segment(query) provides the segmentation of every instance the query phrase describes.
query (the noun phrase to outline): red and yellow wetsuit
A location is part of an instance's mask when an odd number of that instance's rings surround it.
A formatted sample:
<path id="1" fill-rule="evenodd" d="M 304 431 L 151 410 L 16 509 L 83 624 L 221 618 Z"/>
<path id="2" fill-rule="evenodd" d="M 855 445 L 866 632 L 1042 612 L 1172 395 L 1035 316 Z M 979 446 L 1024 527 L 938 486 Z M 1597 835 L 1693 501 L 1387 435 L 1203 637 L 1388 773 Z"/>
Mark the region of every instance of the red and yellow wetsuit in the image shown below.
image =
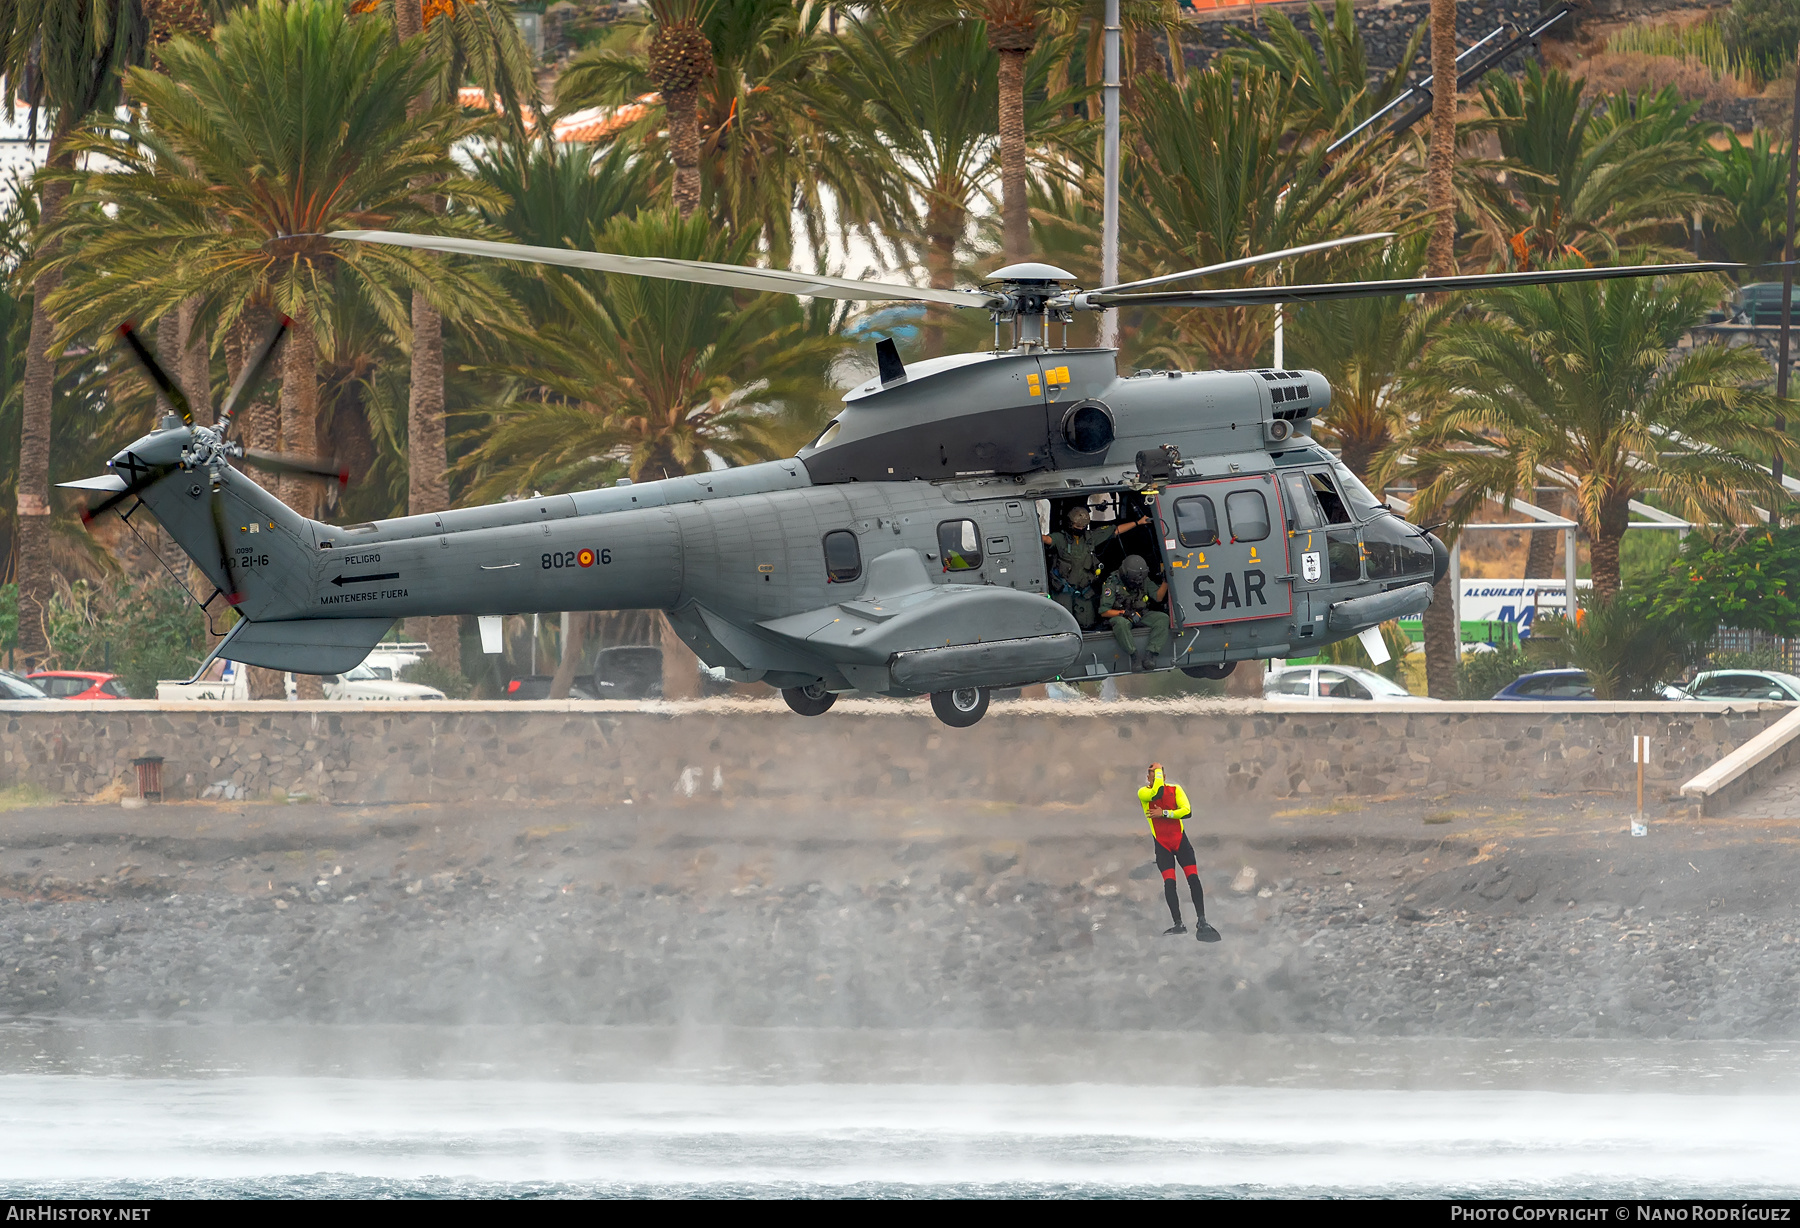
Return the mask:
<path id="1" fill-rule="evenodd" d="M 1138 788 L 1137 795 L 1154 838 L 1156 862 L 1165 881 L 1165 895 L 1175 926 L 1182 924 L 1175 878 L 1177 864 L 1185 872 L 1197 915 L 1204 920 L 1204 901 L 1193 848 L 1186 835 L 1183 820 L 1191 815 L 1191 807 L 1185 792 L 1179 784 L 1165 781 L 1163 771 L 1157 769 L 1148 785 Z M 1153 817 L 1150 813 L 1153 807 L 1163 811 L 1162 817 Z"/>

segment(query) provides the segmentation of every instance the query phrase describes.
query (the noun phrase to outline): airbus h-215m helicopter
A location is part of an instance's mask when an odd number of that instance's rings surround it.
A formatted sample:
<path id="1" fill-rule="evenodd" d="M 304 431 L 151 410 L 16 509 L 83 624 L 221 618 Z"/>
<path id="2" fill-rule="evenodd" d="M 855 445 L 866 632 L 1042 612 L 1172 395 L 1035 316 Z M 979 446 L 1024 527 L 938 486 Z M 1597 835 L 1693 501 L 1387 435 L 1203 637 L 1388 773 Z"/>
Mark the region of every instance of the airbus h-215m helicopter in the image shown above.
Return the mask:
<path id="1" fill-rule="evenodd" d="M 1033 262 L 1002 267 L 977 291 L 931 289 L 752 268 L 375 231 L 344 231 L 331 238 L 856 301 L 909 301 L 987 310 L 995 322 L 995 349 L 903 364 L 891 339 L 877 343 L 878 374 L 845 394 L 842 412 L 795 457 L 732 469 L 360 524 L 330 525 L 298 515 L 232 464 L 337 475 L 334 463 L 250 452 L 230 438 L 232 405 L 262 376 L 280 330 L 238 380 L 216 426 L 195 424 L 179 391 L 128 327 L 120 331 L 179 413 L 116 455 L 107 475 L 67 485 L 112 493 L 89 514 L 140 499 L 241 616 L 213 655 L 266 668 L 324 674 L 352 669 L 401 617 L 621 609 L 657 609 L 701 659 L 736 681 L 770 683 L 802 715 L 822 715 L 841 693 L 930 697 L 943 722 L 966 727 L 985 714 L 991 689 L 1055 680 L 1097 680 L 1139 667 L 1221 678 L 1239 661 L 1303 655 L 1425 608 L 1449 561 L 1441 541 L 1394 515 L 1307 432 L 1330 399 L 1327 379 L 1315 370 L 1143 371 L 1120 377 L 1114 349 L 1066 347 L 1067 325 L 1075 313 L 1120 308 L 1250 306 L 1726 269 L 1717 263 L 1584 269 L 1283 287 L 1172 291 L 1165 283 L 1382 236 L 1357 236 L 1087 292 L 1064 270 Z M 1106 627 L 1078 623 L 1040 544 L 1077 509 L 1119 530 L 1101 551 L 1101 567 L 1134 553 L 1148 563 L 1152 593 L 1164 582 L 1174 639 L 1164 656 L 1145 662 L 1141 628 L 1128 653 Z"/>

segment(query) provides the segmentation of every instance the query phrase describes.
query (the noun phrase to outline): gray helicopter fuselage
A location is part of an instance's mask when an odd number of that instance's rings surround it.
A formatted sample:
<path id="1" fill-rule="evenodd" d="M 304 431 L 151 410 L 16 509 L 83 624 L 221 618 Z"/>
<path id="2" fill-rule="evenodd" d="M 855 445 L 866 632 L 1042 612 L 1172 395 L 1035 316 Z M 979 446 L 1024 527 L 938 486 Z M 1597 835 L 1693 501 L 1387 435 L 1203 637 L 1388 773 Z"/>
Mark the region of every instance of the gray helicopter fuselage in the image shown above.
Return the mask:
<path id="1" fill-rule="evenodd" d="M 1111 350 L 1054 350 L 963 355 L 914 364 L 900 379 L 872 380 L 851 391 L 833 425 L 794 458 L 701 474 L 352 525 L 331 525 L 299 516 L 236 469 L 221 467 L 216 501 L 205 468 L 174 469 L 139 496 L 245 618 L 222 651 L 248 663 L 324 674 L 350 668 L 398 618 L 640 608 L 661 610 L 701 659 L 739 680 L 895 695 L 1105 675 L 1129 668 L 1105 627 L 1084 630 L 1059 603 L 1040 539 L 1047 518 L 1077 502 L 1139 510 L 1154 522 L 1142 537 L 1170 588 L 1175 668 L 1304 653 L 1423 606 L 1422 588 L 1443 572 L 1442 548 L 1380 507 L 1304 430 L 1330 396 L 1318 372 L 1153 372 L 1118 378 Z M 177 462 L 192 433 L 177 425 L 139 439 L 112 462 L 123 475 Z"/>

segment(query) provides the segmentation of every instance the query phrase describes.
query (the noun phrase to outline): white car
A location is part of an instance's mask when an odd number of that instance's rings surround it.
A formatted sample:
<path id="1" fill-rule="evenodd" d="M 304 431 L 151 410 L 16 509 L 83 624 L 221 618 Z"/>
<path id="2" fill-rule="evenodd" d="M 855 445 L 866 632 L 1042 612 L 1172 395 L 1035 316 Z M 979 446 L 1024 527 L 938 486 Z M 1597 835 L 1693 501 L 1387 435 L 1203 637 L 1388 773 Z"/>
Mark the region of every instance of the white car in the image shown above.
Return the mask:
<path id="1" fill-rule="evenodd" d="M 322 678 L 324 696 L 329 700 L 356 701 L 403 701 L 442 700 L 447 697 L 438 689 L 418 684 L 395 680 L 382 674 L 392 671 L 380 670 L 365 662 L 340 675 L 327 675 Z"/>
<path id="2" fill-rule="evenodd" d="M 1752 700 L 1792 702 L 1800 699 L 1800 677 L 1785 672 L 1764 670 L 1719 670 L 1699 673 L 1685 690 L 1674 693 L 1680 698 L 1721 702 Z"/>
<path id="3" fill-rule="evenodd" d="M 1333 665 L 1303 665 L 1271 671 L 1265 677 L 1263 690 L 1265 699 L 1300 700 L 1357 700 L 1383 702 L 1425 699 L 1413 695 L 1400 685 L 1375 672 L 1355 666 Z"/>

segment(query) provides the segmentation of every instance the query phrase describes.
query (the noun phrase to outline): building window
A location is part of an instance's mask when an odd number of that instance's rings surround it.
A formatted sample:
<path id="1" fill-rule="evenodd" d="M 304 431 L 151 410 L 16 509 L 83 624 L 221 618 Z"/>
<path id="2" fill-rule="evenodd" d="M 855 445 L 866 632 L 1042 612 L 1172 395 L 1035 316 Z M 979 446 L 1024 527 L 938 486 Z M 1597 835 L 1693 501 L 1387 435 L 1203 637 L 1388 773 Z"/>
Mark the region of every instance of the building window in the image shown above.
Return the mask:
<path id="1" fill-rule="evenodd" d="M 845 530 L 838 530 L 826 534 L 823 541 L 828 583 L 847 583 L 860 578 L 861 564 L 859 543 L 855 533 Z"/>
<path id="2" fill-rule="evenodd" d="M 974 521 L 964 519 L 941 522 L 938 527 L 938 541 L 945 570 L 956 571 L 978 569 L 982 564 L 983 558 L 978 527 Z"/>
<path id="3" fill-rule="evenodd" d="M 1218 544 L 1218 526 L 1214 504 L 1210 498 L 1205 496 L 1190 496 L 1177 499 L 1175 503 L 1175 520 L 1178 537 L 1182 546 L 1190 548 L 1203 548 Z"/>

